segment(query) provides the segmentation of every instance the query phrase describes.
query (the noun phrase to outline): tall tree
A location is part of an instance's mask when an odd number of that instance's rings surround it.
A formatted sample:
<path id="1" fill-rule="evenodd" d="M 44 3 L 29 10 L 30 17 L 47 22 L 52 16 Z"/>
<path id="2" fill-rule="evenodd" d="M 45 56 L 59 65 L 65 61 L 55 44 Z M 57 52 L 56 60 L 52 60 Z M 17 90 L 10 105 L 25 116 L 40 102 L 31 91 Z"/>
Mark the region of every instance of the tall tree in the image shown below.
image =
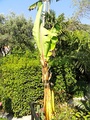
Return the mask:
<path id="1" fill-rule="evenodd" d="M 84 16 L 90 19 L 90 15 L 89 17 L 90 11 L 90 0 L 73 0 L 73 3 L 76 8 L 75 17 L 78 18 Z"/>

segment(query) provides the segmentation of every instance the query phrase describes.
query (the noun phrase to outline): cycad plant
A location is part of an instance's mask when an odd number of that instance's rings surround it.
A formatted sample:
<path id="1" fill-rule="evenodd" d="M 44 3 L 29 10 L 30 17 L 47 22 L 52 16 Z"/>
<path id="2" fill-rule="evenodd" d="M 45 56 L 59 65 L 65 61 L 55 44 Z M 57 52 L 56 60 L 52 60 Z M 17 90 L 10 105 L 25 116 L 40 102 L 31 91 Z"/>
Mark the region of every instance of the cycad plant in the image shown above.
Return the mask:
<path id="1" fill-rule="evenodd" d="M 54 112 L 54 93 L 51 86 L 52 86 L 52 83 L 50 81 L 51 75 L 48 64 L 50 59 L 50 57 L 52 54 L 52 52 L 55 48 L 56 43 L 58 39 L 57 40 L 58 31 L 56 27 L 52 27 L 51 29 L 47 30 L 43 25 L 43 20 L 41 21 L 42 12 L 43 6 L 43 2 L 41 1 L 37 1 L 39 2 L 35 2 L 37 3 L 32 5 L 29 7 L 29 11 L 30 10 L 37 6 L 38 7 L 38 11 L 36 17 L 36 18 L 33 29 L 33 35 L 35 40 L 40 53 L 40 59 L 42 67 L 42 81 L 44 84 L 44 106 L 45 120 L 51 120 L 53 118 Z"/>

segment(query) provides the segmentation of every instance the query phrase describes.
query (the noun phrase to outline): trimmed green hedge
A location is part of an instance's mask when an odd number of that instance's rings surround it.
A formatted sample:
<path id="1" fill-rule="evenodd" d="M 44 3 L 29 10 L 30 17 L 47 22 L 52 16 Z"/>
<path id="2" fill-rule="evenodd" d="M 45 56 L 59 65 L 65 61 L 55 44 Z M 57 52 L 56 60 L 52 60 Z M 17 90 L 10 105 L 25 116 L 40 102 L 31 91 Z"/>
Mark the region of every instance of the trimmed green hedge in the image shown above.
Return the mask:
<path id="1" fill-rule="evenodd" d="M 6 111 L 10 113 L 11 112 L 13 112 L 15 116 L 21 116 L 26 115 L 30 113 L 30 108 L 29 103 L 32 101 L 36 101 L 40 99 L 42 99 L 43 95 L 43 87 L 41 79 L 41 69 L 39 61 L 35 56 L 31 58 L 31 52 L 30 54 L 29 52 L 24 55 L 20 57 L 21 56 L 16 55 L 12 55 L 2 58 L 2 62 L 1 67 L 2 75 L 0 79 L 1 85 L 0 83 L 0 88 L 2 88 L 1 92 L 0 90 L 0 95 L 1 99 L 3 102 L 3 106 L 5 110 Z"/>

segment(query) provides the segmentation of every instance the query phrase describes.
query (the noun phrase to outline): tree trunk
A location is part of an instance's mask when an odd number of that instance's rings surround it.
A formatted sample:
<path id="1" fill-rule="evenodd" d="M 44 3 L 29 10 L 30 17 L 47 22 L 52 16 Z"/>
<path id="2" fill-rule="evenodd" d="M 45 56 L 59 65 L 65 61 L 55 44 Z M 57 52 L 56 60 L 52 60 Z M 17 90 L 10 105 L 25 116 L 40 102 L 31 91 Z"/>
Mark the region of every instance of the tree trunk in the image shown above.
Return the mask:
<path id="1" fill-rule="evenodd" d="M 54 110 L 54 94 L 52 89 L 51 88 L 50 77 L 51 79 L 51 74 L 49 70 L 47 60 L 46 62 L 43 58 L 41 61 L 42 67 L 42 80 L 44 84 L 44 106 L 45 120 L 51 120 L 53 116 Z"/>

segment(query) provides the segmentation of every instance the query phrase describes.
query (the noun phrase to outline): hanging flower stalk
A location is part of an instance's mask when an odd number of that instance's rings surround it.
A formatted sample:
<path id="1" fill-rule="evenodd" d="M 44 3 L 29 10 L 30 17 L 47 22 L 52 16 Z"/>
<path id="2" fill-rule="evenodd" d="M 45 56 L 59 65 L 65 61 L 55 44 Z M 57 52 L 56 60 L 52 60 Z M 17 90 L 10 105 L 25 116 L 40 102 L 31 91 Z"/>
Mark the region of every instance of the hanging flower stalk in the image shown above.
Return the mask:
<path id="1" fill-rule="evenodd" d="M 45 29 L 41 21 L 41 16 L 43 5 L 44 4 L 40 1 L 37 3 L 38 7 L 38 11 L 36 17 L 36 18 L 33 29 L 33 35 L 35 40 L 40 53 L 40 59 L 42 67 L 42 81 L 44 85 L 44 106 L 45 120 L 51 120 L 53 116 L 54 110 L 54 93 L 52 89 L 51 90 L 51 85 L 50 81 L 51 75 L 48 64 L 50 56 L 52 55 L 52 52 L 55 48 L 56 43 L 58 39 L 57 38 L 57 32 L 56 28 L 53 27 L 51 30 L 47 30 L 46 27 Z M 32 7 L 31 5 L 29 9 L 33 8 Z"/>

